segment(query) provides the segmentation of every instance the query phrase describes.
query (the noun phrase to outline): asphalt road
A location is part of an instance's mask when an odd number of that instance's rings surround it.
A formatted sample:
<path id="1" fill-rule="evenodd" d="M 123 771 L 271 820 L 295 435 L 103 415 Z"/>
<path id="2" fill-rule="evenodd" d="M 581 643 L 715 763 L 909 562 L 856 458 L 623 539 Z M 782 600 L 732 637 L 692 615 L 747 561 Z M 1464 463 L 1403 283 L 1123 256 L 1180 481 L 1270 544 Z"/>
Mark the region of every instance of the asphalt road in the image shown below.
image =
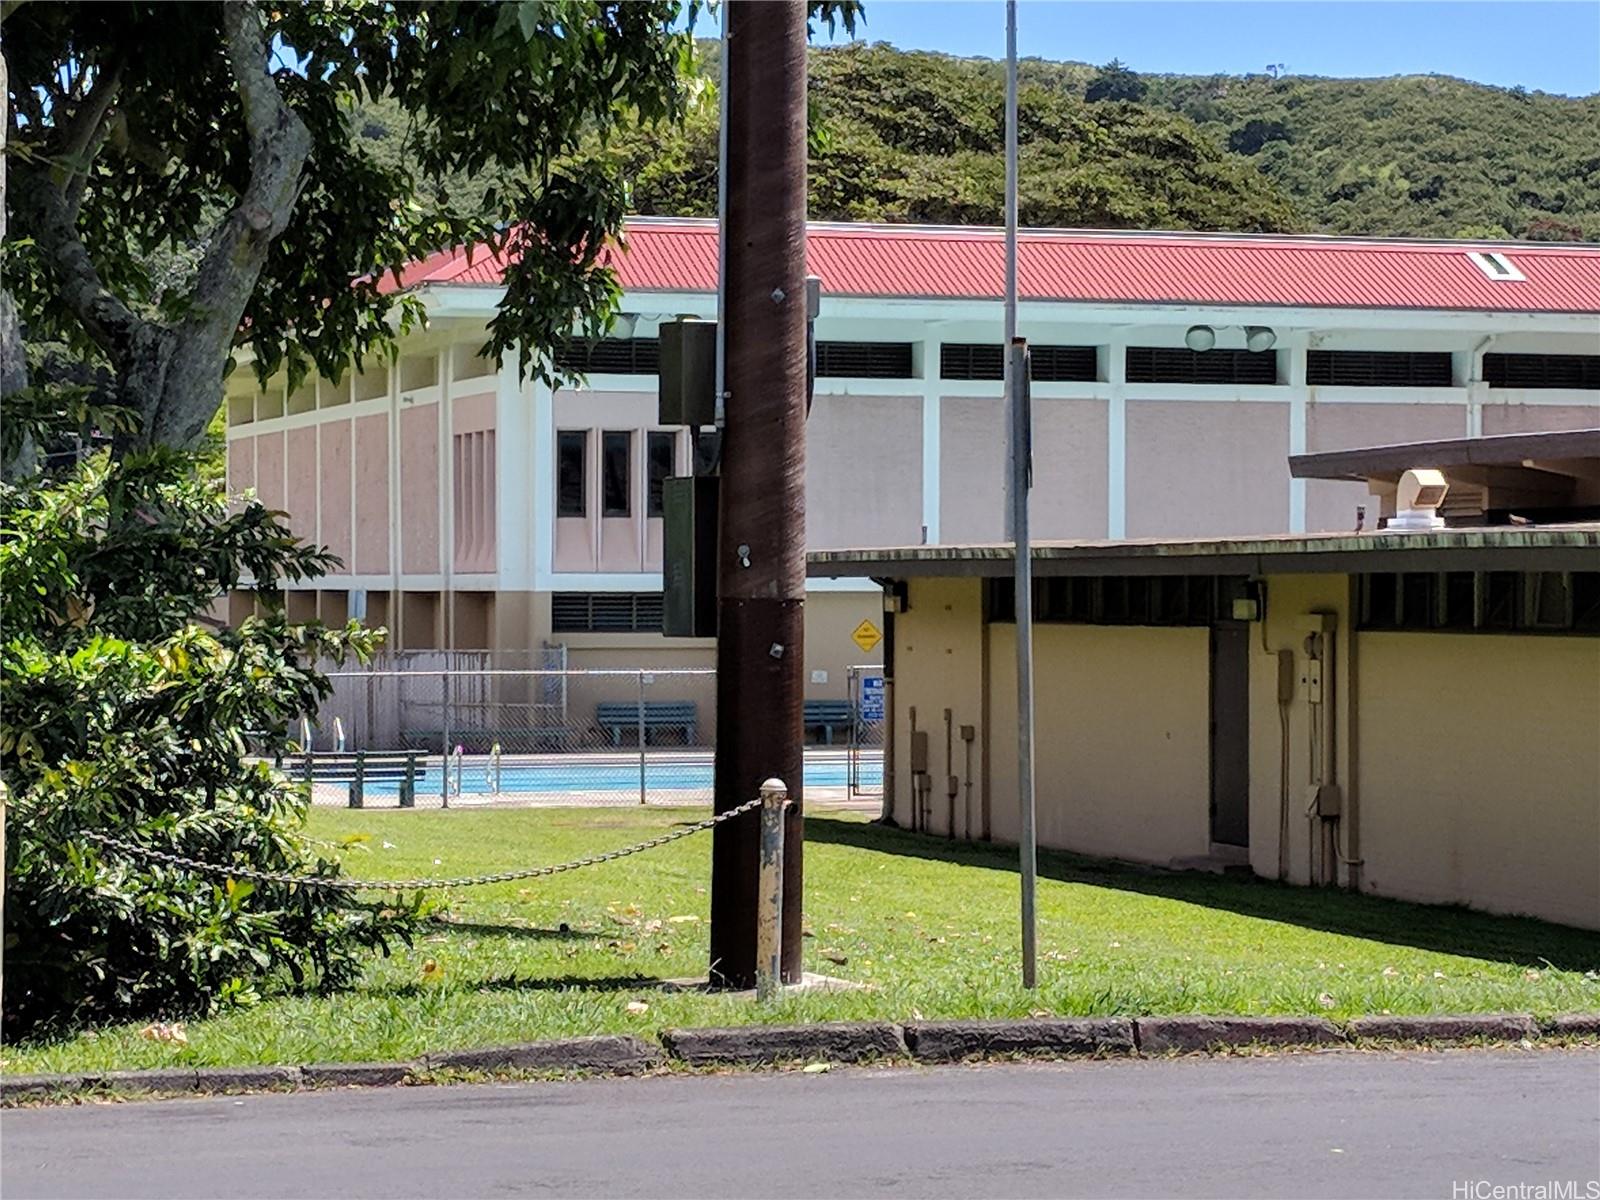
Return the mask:
<path id="1" fill-rule="evenodd" d="M 1369 1196 L 1488 1200 L 1491 1191 L 1453 1191 L 1455 1184 L 1511 1185 L 1574 1181 L 1578 1200 L 1599 1198 L 1600 1051 L 1537 1050 L 1394 1055 L 1347 1052 L 1250 1058 L 857 1070 L 346 1091 L 7 1111 L 0 1121 L 0 1188 L 7 1200 L 42 1197 L 741 1196 Z"/>

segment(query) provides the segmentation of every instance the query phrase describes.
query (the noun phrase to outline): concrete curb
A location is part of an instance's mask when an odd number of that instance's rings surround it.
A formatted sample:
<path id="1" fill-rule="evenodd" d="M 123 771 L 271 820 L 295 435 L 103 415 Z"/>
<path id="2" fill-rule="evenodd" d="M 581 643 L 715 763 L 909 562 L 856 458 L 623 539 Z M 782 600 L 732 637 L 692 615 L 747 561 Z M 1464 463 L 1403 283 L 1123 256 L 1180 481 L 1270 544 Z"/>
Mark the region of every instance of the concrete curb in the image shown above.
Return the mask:
<path id="1" fill-rule="evenodd" d="M 661 1045 L 633 1035 L 606 1035 L 428 1054 L 416 1062 L 339 1063 L 233 1068 L 169 1068 L 53 1074 L 0 1075 L 0 1101 L 7 1105 L 33 1100 L 70 1099 L 83 1093 L 208 1094 L 325 1087 L 394 1086 L 424 1081 L 428 1072 L 521 1070 L 637 1074 L 675 1062 L 690 1066 L 757 1065 L 797 1061 L 858 1062 L 907 1059 L 930 1064 L 998 1056 L 1146 1056 L 1255 1047 L 1285 1047 L 1388 1043 L 1447 1045 L 1468 1041 L 1534 1041 L 1542 1036 L 1600 1038 L 1600 1012 L 1561 1014 L 1539 1024 L 1528 1014 L 1486 1014 L 1401 1017 L 1380 1015 L 1354 1018 L 1342 1029 L 1319 1017 L 1237 1017 L 1188 1015 L 1118 1018 L 939 1021 L 821 1023 L 798 1026 L 752 1026 L 661 1031 Z"/>
<path id="2" fill-rule="evenodd" d="M 1140 1054 L 1180 1053 L 1255 1046 L 1279 1047 L 1336 1044 L 1344 1040 L 1340 1030 L 1329 1020 L 1316 1017 L 1267 1016 L 1261 1017 L 1220 1017 L 1197 1015 L 1137 1018 L 1132 1022 Z"/>
<path id="3" fill-rule="evenodd" d="M 1137 1052 L 1133 1021 L 1120 1018 L 1046 1019 L 1016 1020 L 924 1021 L 909 1023 L 904 1028 L 905 1041 L 912 1057 L 921 1062 L 947 1062 L 973 1058 L 1014 1055 L 1131 1055 Z"/>
<path id="4" fill-rule="evenodd" d="M 636 1073 L 662 1065 L 661 1050 L 652 1043 L 630 1035 L 600 1035 L 542 1042 L 437 1053 L 424 1056 L 422 1063 L 427 1070 L 561 1070 Z"/>
<path id="5" fill-rule="evenodd" d="M 1486 1014 L 1453 1016 L 1366 1016 L 1353 1019 L 1347 1025 L 1349 1036 L 1356 1041 L 1388 1041 L 1438 1043 L 1450 1043 L 1471 1040 L 1519 1041 L 1539 1037 L 1539 1027 L 1529 1014 Z"/>
<path id="6" fill-rule="evenodd" d="M 906 1057 L 908 1051 L 898 1026 L 889 1022 L 837 1022 L 795 1026 L 748 1026 L 744 1027 L 664 1030 L 660 1036 L 669 1055 L 689 1065 L 738 1064 L 760 1064 L 798 1060 L 824 1060 L 834 1062 L 858 1062 L 877 1059 Z"/>

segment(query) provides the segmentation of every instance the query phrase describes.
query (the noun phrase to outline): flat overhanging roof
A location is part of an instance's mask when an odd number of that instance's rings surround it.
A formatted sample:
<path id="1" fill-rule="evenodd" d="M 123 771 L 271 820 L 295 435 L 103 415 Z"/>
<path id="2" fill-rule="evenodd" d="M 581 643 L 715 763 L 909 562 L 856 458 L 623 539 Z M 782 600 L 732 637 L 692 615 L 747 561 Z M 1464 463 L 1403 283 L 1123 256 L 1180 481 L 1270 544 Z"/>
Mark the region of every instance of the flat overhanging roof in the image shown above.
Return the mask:
<path id="1" fill-rule="evenodd" d="M 1179 575 L 1494 570 L 1600 571 L 1600 522 L 1565 525 L 1448 529 L 1430 532 L 1378 532 L 1354 534 L 1293 534 L 1190 540 L 1051 541 L 1035 543 L 1031 552 L 1036 576 Z M 809 577 L 1010 577 L 1014 571 L 1014 553 L 1011 544 L 970 544 L 827 550 L 808 554 Z"/>
<path id="2" fill-rule="evenodd" d="M 1422 468 L 1481 467 L 1532 468 L 1539 463 L 1571 463 L 1588 459 L 1600 471 L 1600 427 L 1587 429 L 1472 437 L 1383 445 L 1354 449 L 1293 455 L 1289 459 L 1291 477 L 1363 482 L 1374 479 L 1394 481 L 1407 470 Z M 1595 413 L 1600 419 L 1600 404 Z"/>

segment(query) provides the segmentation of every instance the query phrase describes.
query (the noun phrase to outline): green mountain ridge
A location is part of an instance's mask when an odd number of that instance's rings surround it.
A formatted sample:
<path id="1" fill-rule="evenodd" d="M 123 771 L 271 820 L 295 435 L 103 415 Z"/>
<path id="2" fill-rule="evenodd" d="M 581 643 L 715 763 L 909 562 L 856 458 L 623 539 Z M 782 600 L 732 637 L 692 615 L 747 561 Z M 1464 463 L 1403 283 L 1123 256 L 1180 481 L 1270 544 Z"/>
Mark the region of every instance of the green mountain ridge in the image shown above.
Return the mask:
<path id="1" fill-rule="evenodd" d="M 1019 64 L 1020 215 L 1024 225 L 1600 242 L 1600 95 L 1576 98 L 1492 87 L 1436 74 L 1359 79 L 1282 75 L 1138 75 L 1123 67 L 1028 59 Z M 1003 201 L 1003 63 L 859 43 L 811 50 L 811 215 L 817 220 L 998 225 Z M 715 212 L 717 136 L 717 42 L 700 42 L 696 68 L 706 80 L 701 101 L 678 128 L 637 128 L 581 154 L 612 160 L 632 179 L 632 210 L 645 215 L 711 215 Z M 384 159 L 400 155 L 402 139 L 380 104 L 358 114 L 354 129 L 363 146 Z M 457 179 L 444 184 L 454 203 L 466 205 L 493 181 Z"/>

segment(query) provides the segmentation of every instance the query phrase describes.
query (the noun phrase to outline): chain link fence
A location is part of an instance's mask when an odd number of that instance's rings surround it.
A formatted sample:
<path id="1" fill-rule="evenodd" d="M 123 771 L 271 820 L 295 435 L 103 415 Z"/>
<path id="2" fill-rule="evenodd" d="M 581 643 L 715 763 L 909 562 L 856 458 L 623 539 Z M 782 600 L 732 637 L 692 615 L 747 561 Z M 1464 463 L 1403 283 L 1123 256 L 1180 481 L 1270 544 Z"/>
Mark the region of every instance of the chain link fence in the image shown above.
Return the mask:
<path id="1" fill-rule="evenodd" d="M 502 657 L 464 652 L 397 655 L 371 670 L 330 670 L 332 694 L 316 715 L 305 717 L 293 734 L 295 752 L 278 758 L 283 769 L 308 782 L 314 804 L 361 807 L 710 805 L 713 794 L 716 674 L 713 668 L 572 668 L 565 665 L 504 667 Z M 823 803 L 875 796 L 881 791 L 882 720 L 858 720 L 873 668 L 850 669 L 848 712 L 839 701 L 825 701 L 807 713 L 827 716 L 826 723 L 809 724 L 804 786 L 807 799 Z"/>

